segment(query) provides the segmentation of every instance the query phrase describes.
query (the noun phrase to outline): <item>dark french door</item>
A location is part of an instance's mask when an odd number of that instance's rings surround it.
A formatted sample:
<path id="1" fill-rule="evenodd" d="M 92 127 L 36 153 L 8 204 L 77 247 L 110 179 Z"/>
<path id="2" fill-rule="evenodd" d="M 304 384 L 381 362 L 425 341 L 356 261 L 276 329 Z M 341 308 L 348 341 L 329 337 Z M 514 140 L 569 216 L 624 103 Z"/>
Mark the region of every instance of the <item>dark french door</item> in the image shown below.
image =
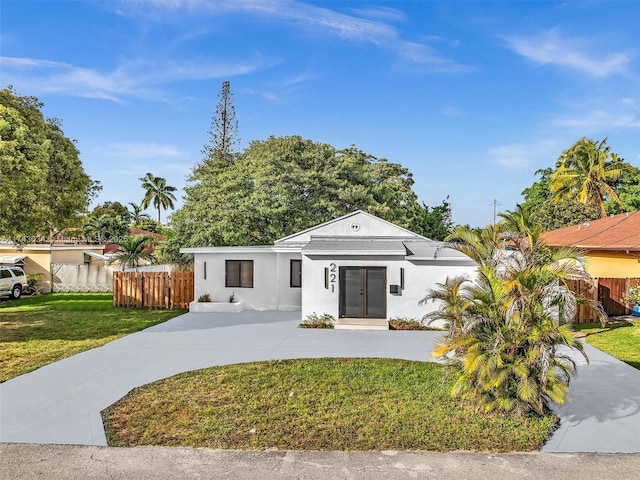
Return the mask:
<path id="1" fill-rule="evenodd" d="M 340 317 L 357 318 L 386 318 L 386 267 L 340 267 L 339 271 L 340 291 Z"/>

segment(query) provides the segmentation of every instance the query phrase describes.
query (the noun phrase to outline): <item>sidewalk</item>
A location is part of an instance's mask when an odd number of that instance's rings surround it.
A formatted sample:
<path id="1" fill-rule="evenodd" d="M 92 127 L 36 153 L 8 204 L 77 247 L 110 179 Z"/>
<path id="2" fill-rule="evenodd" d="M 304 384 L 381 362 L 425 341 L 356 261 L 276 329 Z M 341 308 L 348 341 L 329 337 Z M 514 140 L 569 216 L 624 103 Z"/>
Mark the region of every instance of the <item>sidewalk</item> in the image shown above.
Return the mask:
<path id="1" fill-rule="evenodd" d="M 46 478 L 50 480 L 84 480 L 88 478 L 118 480 L 139 479 L 207 479 L 280 480 L 284 479 L 327 480 L 335 479 L 354 480 L 395 480 L 411 478 L 442 480 L 498 479 L 503 480 L 628 480 L 637 479 L 640 471 L 640 455 L 547 454 L 543 453 L 493 455 L 481 453 L 457 452 L 443 454 L 427 452 L 308 452 L 282 451 L 227 451 L 162 447 L 119 448 L 48 445 L 0 444 L 0 479 Z"/>

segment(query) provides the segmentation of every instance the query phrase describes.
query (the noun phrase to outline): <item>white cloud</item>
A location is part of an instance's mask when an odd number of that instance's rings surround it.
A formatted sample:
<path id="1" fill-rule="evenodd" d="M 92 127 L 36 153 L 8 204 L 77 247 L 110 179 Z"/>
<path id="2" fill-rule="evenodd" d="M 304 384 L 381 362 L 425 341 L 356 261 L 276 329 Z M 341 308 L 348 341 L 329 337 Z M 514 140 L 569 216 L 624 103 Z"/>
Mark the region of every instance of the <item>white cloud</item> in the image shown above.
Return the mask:
<path id="1" fill-rule="evenodd" d="M 595 53 L 590 53 L 596 48 L 594 42 L 576 38 L 562 37 L 557 30 L 551 30 L 532 37 L 510 37 L 506 38 L 507 47 L 516 53 L 540 65 L 553 65 L 574 70 L 595 78 L 603 78 L 615 75 L 621 75 L 627 73 L 627 68 L 633 57 L 627 53 L 621 52 L 596 55 Z"/>
<path id="2" fill-rule="evenodd" d="M 559 148 L 559 144 L 553 141 L 543 140 L 536 143 L 516 143 L 501 145 L 489 150 L 489 154 L 492 162 L 500 166 L 513 169 L 525 168 L 537 164 L 547 164 L 558 156 Z"/>
<path id="3" fill-rule="evenodd" d="M 354 8 L 354 12 L 359 15 L 366 18 L 387 21 L 404 21 L 408 18 L 405 13 L 399 10 L 392 8 L 388 7 L 376 6 L 363 8 L 355 9 Z"/>
<path id="4" fill-rule="evenodd" d="M 640 118 L 637 114 L 630 112 L 616 112 L 601 110 L 596 110 L 582 114 L 560 117 L 555 120 L 555 124 L 559 126 L 574 128 L 592 132 L 595 131 L 606 131 L 615 128 L 640 128 Z"/>
<path id="5" fill-rule="evenodd" d="M 303 72 L 303 73 L 287 79 L 281 84 L 286 87 L 293 86 L 314 79 L 314 75 L 309 72 Z"/>
<path id="6" fill-rule="evenodd" d="M 402 13 L 390 8 L 376 7 L 358 10 L 362 14 L 366 14 L 371 18 L 363 18 L 345 14 L 326 8 L 293 0 L 218 0 L 214 1 L 198 0 L 130 0 L 126 5 L 148 6 L 163 9 L 182 10 L 189 9 L 200 14 L 231 13 L 246 13 L 273 20 L 287 22 L 297 27 L 339 37 L 346 40 L 366 42 L 392 51 L 404 61 L 418 64 L 424 67 L 431 67 L 429 71 L 446 72 L 454 72 L 466 70 L 463 66 L 452 60 L 441 56 L 432 48 L 424 44 L 408 41 L 402 38 L 400 31 L 394 27 L 385 23 L 384 20 L 398 20 Z"/>
<path id="7" fill-rule="evenodd" d="M 163 94 L 159 86 L 182 80 L 198 80 L 220 78 L 245 74 L 272 66 L 280 60 L 265 61 L 260 57 L 249 60 L 226 63 L 180 63 L 176 62 L 156 63 L 148 61 L 136 61 L 123 63 L 113 70 L 103 72 L 66 63 L 48 60 L 12 57 L 0 57 L 3 68 L 3 81 L 9 84 L 16 84 L 35 93 L 62 93 L 81 97 L 98 98 L 122 102 L 127 97 L 136 97 L 163 100 Z"/>

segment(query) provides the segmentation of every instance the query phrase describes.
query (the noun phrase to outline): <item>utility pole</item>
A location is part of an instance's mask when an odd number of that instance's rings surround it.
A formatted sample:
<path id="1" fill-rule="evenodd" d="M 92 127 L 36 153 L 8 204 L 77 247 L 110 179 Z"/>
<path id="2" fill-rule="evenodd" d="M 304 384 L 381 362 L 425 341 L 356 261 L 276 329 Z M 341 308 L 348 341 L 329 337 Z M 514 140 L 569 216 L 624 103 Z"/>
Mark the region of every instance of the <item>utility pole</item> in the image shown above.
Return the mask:
<path id="1" fill-rule="evenodd" d="M 497 206 L 501 204 L 494 198 L 491 205 L 493 206 L 493 225 L 495 228 L 496 223 L 497 211 Z"/>

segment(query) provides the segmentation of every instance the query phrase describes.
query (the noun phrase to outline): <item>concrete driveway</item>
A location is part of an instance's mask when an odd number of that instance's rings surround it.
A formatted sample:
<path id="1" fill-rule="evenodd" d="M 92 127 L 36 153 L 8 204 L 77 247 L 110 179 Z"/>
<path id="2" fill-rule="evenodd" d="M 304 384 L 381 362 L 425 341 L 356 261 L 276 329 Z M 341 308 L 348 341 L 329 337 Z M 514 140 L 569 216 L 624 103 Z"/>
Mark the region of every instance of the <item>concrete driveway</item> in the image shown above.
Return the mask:
<path id="1" fill-rule="evenodd" d="M 135 387 L 185 371 L 217 365 L 273 359 L 323 357 L 384 357 L 428 361 L 433 342 L 440 336 L 438 332 L 319 330 L 298 328 L 300 312 L 244 312 L 229 314 L 189 313 L 100 347 L 49 365 L 0 385 L 0 442 L 96 445 L 107 445 L 100 412 Z M 571 384 L 572 403 L 557 410 L 563 422 L 543 450 L 551 452 L 613 452 L 640 453 L 640 372 L 587 345 L 591 363 L 588 367 L 579 359 L 579 376 Z"/>

